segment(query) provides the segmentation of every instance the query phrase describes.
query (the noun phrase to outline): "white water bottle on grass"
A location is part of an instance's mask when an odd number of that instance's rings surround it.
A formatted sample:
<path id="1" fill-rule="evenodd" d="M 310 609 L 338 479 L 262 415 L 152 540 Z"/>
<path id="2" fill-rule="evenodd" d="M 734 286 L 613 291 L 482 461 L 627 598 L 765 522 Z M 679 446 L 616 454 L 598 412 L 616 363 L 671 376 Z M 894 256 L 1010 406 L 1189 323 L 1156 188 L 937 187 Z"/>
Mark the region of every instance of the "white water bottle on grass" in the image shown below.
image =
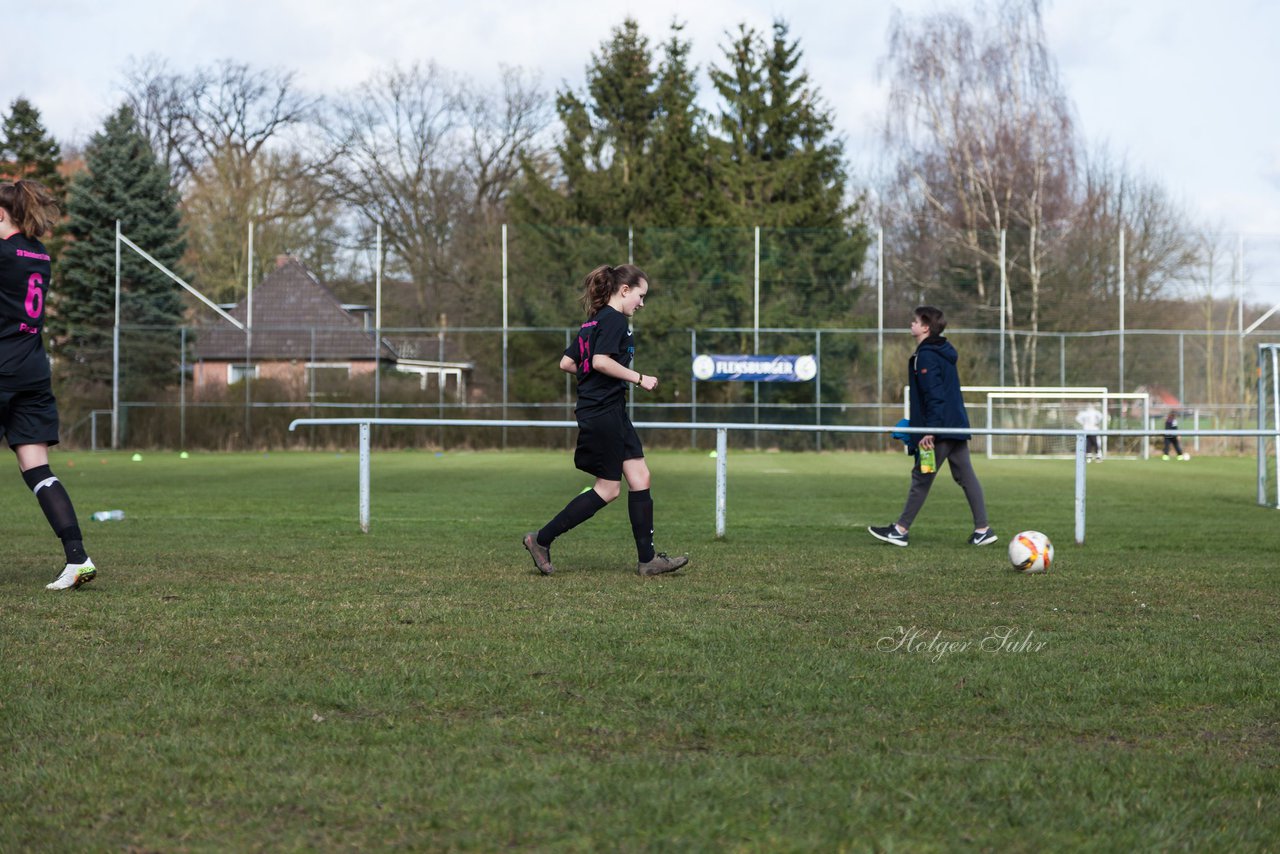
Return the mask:
<path id="1" fill-rule="evenodd" d="M 97 511 L 92 514 L 92 518 L 99 522 L 124 520 L 125 515 L 123 510 L 117 509 L 113 510 Z"/>

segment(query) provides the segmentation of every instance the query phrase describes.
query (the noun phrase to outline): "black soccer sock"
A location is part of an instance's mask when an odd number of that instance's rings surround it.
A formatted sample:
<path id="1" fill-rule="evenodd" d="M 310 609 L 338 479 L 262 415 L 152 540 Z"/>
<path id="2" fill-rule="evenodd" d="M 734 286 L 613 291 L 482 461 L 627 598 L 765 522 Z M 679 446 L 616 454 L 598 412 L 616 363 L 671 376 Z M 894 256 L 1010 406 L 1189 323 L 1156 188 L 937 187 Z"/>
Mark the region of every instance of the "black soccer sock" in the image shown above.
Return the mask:
<path id="1" fill-rule="evenodd" d="M 47 464 L 23 471 L 23 479 L 35 495 L 53 531 L 62 540 L 67 563 L 86 563 L 87 557 L 82 541 L 82 537 L 73 505 L 66 490 Z"/>
<path id="2" fill-rule="evenodd" d="M 537 542 L 544 547 L 549 547 L 554 539 L 589 519 L 608 504 L 593 488 L 576 496 L 545 526 L 537 532 Z"/>
<path id="3" fill-rule="evenodd" d="M 629 492 L 628 511 L 637 549 L 638 560 L 642 563 L 652 560 L 656 554 L 653 539 L 653 503 L 650 491 L 646 489 Z"/>

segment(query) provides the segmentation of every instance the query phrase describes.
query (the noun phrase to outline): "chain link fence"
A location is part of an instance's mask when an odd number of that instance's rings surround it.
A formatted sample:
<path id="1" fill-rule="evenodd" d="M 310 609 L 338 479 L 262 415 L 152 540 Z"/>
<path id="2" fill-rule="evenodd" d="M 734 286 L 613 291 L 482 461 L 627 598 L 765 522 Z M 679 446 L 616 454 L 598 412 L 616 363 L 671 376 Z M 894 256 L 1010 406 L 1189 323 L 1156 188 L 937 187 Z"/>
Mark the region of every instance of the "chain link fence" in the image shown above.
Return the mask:
<path id="1" fill-rule="evenodd" d="M 1120 304 L 1116 282 L 1125 282 L 1119 250 L 1100 246 L 1098 254 L 1114 258 L 1076 282 L 1067 266 L 1046 265 L 1040 287 L 1054 298 L 1034 333 L 1021 292 L 1014 311 L 989 290 L 1004 271 L 1017 278 L 1016 262 L 989 270 L 986 295 L 967 294 L 964 277 L 942 259 L 915 259 L 914 267 L 943 269 L 948 284 L 908 277 L 890 242 L 861 226 L 837 230 L 499 227 L 431 284 L 386 281 L 386 305 L 344 306 L 342 316 L 323 323 L 286 325 L 280 317 L 254 317 L 254 334 L 217 355 L 201 344 L 233 328 L 204 307 L 194 306 L 203 323 L 179 329 L 124 326 L 119 329 L 118 444 L 121 448 L 256 449 L 349 445 L 349 434 L 317 428 L 289 435 L 292 418 L 376 415 L 407 418 L 572 419 L 573 379 L 555 369 L 560 354 L 577 332 L 581 276 L 602 261 L 636 260 L 653 278 L 649 301 L 635 319 L 638 366 L 662 379 L 655 393 L 632 392 L 633 418 L 654 421 L 885 425 L 900 418 L 907 361 L 915 344 L 905 330 L 914 306 L 928 301 L 943 306 L 954 320 L 946 335 L 958 346 L 963 383 L 984 386 L 1100 386 L 1114 392 L 1147 391 L 1160 418 L 1173 407 L 1208 430 L 1252 427 L 1256 343 L 1280 340 L 1280 316 L 1244 308 L 1247 295 L 1257 303 L 1280 281 L 1280 243 L 1256 238 L 1218 241 L 1226 248 L 1166 287 L 1167 297 Z M 112 408 L 110 327 L 97 354 L 81 349 L 81 364 L 56 366 L 66 445 L 87 448 L 110 441 L 93 411 Z M 817 377 L 801 384 L 696 381 L 690 366 L 698 354 L 814 355 Z M 547 430 L 477 429 L 378 430 L 379 446 L 438 447 L 568 446 L 573 437 Z M 884 447 L 877 436 L 753 435 L 748 441 L 766 447 Z M 698 447 L 697 431 L 669 431 L 646 441 L 673 447 Z M 352 339 L 353 322 L 368 346 L 336 352 L 331 341 Z M 435 323 L 403 323 L 422 317 L 430 305 Z M 346 290 L 372 298 L 372 286 Z M 270 348 L 287 337 L 290 351 Z"/>

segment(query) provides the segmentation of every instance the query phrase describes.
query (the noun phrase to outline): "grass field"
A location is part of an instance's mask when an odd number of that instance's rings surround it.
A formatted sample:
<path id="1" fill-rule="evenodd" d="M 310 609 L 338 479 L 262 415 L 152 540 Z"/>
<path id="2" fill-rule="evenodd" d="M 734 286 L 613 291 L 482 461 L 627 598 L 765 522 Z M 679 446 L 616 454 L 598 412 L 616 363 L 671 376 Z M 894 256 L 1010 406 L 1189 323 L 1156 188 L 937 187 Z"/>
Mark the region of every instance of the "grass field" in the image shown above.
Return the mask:
<path id="1" fill-rule="evenodd" d="M 1067 462 L 976 460 L 1001 543 L 974 550 L 963 495 L 944 473 L 903 550 L 873 541 L 864 528 L 894 519 L 908 488 L 907 458 L 890 455 L 733 453 L 729 460 L 727 538 L 714 539 L 714 463 L 703 453 L 652 453 L 659 547 L 693 555 L 688 571 L 654 579 L 638 579 L 624 504 L 615 504 L 555 544 L 556 577 L 540 578 L 519 542 L 587 484 L 564 453 L 375 453 L 372 533 L 358 533 L 355 455 L 318 452 L 196 456 L 57 453 L 52 463 L 75 499 L 100 577 L 79 592 L 45 592 L 61 565 L 59 546 L 15 471 L 0 486 L 6 545 L 0 573 L 0 850 L 659 849 L 949 851 L 1171 850 L 1273 851 L 1280 847 L 1279 515 L 1255 505 L 1254 459 L 1115 461 L 1089 467 L 1088 544 L 1073 544 L 1073 466 Z M 1053 572 L 1020 576 L 1006 566 L 1007 536 L 1025 527 L 1047 531 L 1058 548 Z M 124 522 L 92 523 L 90 512 L 124 508 Z"/>

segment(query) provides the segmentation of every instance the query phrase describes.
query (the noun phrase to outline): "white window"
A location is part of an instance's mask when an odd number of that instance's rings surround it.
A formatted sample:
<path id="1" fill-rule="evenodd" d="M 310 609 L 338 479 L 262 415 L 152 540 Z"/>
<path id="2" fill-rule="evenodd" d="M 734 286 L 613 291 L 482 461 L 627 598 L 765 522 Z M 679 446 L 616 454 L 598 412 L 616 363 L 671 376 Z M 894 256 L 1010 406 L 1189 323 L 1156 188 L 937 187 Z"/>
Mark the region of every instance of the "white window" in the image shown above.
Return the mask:
<path id="1" fill-rule="evenodd" d="M 242 381 L 247 377 L 251 379 L 257 379 L 259 376 L 259 370 L 258 365 L 228 364 L 228 384 L 233 384 Z"/>

